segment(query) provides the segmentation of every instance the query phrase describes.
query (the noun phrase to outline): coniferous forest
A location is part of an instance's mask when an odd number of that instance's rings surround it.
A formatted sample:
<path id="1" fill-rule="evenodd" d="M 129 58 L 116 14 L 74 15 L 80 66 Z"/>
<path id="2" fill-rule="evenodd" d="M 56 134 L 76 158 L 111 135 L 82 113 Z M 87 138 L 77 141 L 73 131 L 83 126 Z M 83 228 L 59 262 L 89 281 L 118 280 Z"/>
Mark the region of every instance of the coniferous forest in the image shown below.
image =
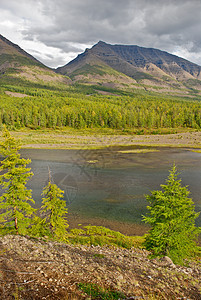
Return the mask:
<path id="1" fill-rule="evenodd" d="M 184 127 L 197 129 L 201 128 L 201 105 L 200 101 L 192 100 L 189 98 L 183 98 L 153 93 L 146 93 L 142 91 L 132 92 L 127 92 L 119 91 L 119 96 L 107 95 L 101 95 L 91 87 L 69 86 L 65 89 L 61 90 L 52 88 L 19 87 L 5 85 L 1 87 L 0 98 L 0 124 L 5 124 L 11 130 L 25 127 L 35 129 L 68 127 L 77 128 L 109 128 L 116 129 L 139 128 L 175 128 Z M 5 94 L 6 91 L 25 94 L 25 97 L 15 97 Z"/>

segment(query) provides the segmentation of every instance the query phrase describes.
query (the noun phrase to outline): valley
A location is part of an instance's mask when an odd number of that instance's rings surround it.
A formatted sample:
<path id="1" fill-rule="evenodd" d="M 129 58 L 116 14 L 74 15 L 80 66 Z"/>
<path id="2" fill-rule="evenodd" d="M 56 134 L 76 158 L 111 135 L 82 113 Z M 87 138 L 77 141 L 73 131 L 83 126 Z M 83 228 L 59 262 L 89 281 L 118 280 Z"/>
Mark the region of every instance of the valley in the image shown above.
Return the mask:
<path id="1" fill-rule="evenodd" d="M 69 63 L 56 69 L 49 68 L 19 47 L 0 35 L 0 143 L 5 140 L 5 126 L 14 138 L 21 143 L 20 153 L 24 160 L 31 159 L 30 168 L 32 177 L 26 185 L 34 199 L 31 209 L 35 210 L 33 216 L 12 219 L 8 227 L 4 215 L 4 208 L 9 205 L 7 200 L 1 201 L 0 274 L 1 280 L 0 295 L 6 299 L 107 299 L 132 299 L 136 298 L 165 299 L 191 298 L 197 300 L 200 296 L 200 246 L 189 252 L 188 268 L 179 265 L 180 254 L 172 261 L 171 253 L 164 257 L 152 259 L 144 244 L 150 225 L 141 220 L 147 212 L 147 195 L 154 189 L 160 189 L 160 184 L 164 182 L 171 167 L 176 163 L 185 186 L 189 185 L 193 200 L 192 205 L 196 212 L 200 212 L 201 98 L 201 67 L 179 57 L 157 49 L 123 45 L 111 45 L 100 41 L 91 48 L 86 50 Z M 51 194 L 53 185 L 60 190 L 64 200 L 50 196 L 49 201 L 55 200 L 60 205 L 66 205 L 65 216 L 59 226 L 57 222 L 56 229 L 65 222 L 60 241 L 54 233 L 51 226 L 41 213 L 42 192 L 47 183 L 52 182 L 45 191 Z M 19 182 L 20 168 L 14 162 L 14 169 L 10 168 L 11 176 L 10 193 L 4 198 L 5 190 L 0 189 L 1 199 L 5 199 L 11 195 L 13 200 L 13 182 L 18 183 L 14 188 L 18 191 L 25 184 L 27 176 L 24 172 L 20 187 Z M 30 222 L 30 226 L 24 228 L 23 235 L 16 233 L 16 224 L 20 227 L 24 221 Z M 178 241 L 182 241 L 179 251 L 186 247 L 182 234 Z M 196 221 L 195 228 L 201 225 L 201 218 L 195 214 Z M 182 205 L 183 199 L 179 190 L 178 204 Z M 172 220 L 180 225 L 177 214 Z M 191 199 L 184 199 L 190 208 Z M 27 204 L 22 195 L 22 203 Z M 171 232 L 174 237 L 175 226 Z"/>
<path id="2" fill-rule="evenodd" d="M 1 0 L 0 5 L 1 18 L 0 23 L 0 300 L 132 300 L 136 299 L 157 300 L 201 300 L 201 93 L 201 1 L 137 1 L 87 1 L 53 0 L 25 1 Z"/>
<path id="3" fill-rule="evenodd" d="M 181 58 L 160 50 L 135 46 L 111 45 L 100 41 L 90 49 L 88 49 L 68 64 L 55 70 L 48 68 L 22 49 L 0 35 L 0 126 L 6 125 L 17 136 L 22 138 L 23 147 L 74 148 L 87 147 L 91 148 L 125 144 L 134 145 L 158 145 L 200 147 L 199 131 L 201 127 L 201 90 L 200 71 L 201 67 Z M 96 138 L 100 136 L 100 141 Z"/>

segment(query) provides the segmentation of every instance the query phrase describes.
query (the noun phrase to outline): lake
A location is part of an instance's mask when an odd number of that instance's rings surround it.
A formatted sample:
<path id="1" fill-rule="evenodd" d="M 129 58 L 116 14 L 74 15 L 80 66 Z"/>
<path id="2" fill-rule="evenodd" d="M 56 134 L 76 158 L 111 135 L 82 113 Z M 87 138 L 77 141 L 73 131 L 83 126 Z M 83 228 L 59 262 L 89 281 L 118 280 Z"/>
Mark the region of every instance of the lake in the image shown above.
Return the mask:
<path id="1" fill-rule="evenodd" d="M 149 194 L 151 190 L 160 189 L 160 184 L 164 183 L 169 173 L 171 167 L 175 162 L 183 185 L 188 185 L 197 211 L 201 211 L 201 153 L 192 152 L 188 149 L 166 148 L 147 148 L 134 146 L 130 147 L 123 147 L 113 147 L 97 150 L 24 149 L 21 150 L 21 156 L 32 160 L 30 166 L 34 175 L 29 181 L 27 185 L 33 192 L 33 198 L 36 203 L 36 207 L 40 206 L 43 187 L 47 184 L 50 172 L 53 181 L 64 191 L 64 198 L 67 204 L 68 210 L 68 220 L 71 227 L 77 226 L 79 224 L 85 225 L 89 224 L 96 225 L 102 225 L 121 232 L 125 234 L 143 234 L 148 229 L 142 221 L 142 217 L 146 212 L 147 201 L 144 194 Z M 155 150 L 155 152 L 139 153 L 135 153 L 136 149 L 147 150 Z M 196 224 L 201 226 L 201 215 L 197 220 Z"/>
<path id="2" fill-rule="evenodd" d="M 39 207 L 41 200 L 41 194 L 43 187 L 47 184 L 49 171 L 53 181 L 63 190 L 69 213 L 68 218 L 71 226 L 76 226 L 80 223 L 84 225 L 88 224 L 101 225 L 114 229 L 127 234 L 142 234 L 148 229 L 142 222 L 142 215 L 146 213 L 146 209 L 147 203 L 144 195 L 150 193 L 151 190 L 160 188 L 160 184 L 164 183 L 174 162 L 176 163 L 183 185 L 188 185 L 197 211 L 201 211 L 201 154 L 193 152 L 187 149 L 159 148 L 154 148 L 158 152 L 138 153 L 132 153 L 137 149 L 145 149 L 142 147 L 114 147 L 98 150 L 68 150 L 22 149 L 21 152 L 23 158 L 31 158 L 32 162 L 30 165 L 34 174 L 28 183 L 28 187 L 33 190 L 33 197 L 36 203 L 36 207 Z M 201 216 L 196 222 L 201 226 Z"/>

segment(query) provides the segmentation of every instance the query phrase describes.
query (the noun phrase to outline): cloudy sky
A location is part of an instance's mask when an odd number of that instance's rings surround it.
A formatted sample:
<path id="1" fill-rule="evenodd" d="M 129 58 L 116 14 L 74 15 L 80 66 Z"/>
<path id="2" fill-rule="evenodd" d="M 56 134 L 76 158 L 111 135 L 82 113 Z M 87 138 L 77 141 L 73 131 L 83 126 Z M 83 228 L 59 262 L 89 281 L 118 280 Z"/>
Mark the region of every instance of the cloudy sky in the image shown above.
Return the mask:
<path id="1" fill-rule="evenodd" d="M 86 48 L 89 48 L 100 40 L 113 44 L 128 44 L 161 49 L 185 58 L 200 65 L 201 65 L 201 0 L 18 0 L 0 0 L 0 33 L 50 67 L 57 67 L 65 64 L 74 58 Z"/>

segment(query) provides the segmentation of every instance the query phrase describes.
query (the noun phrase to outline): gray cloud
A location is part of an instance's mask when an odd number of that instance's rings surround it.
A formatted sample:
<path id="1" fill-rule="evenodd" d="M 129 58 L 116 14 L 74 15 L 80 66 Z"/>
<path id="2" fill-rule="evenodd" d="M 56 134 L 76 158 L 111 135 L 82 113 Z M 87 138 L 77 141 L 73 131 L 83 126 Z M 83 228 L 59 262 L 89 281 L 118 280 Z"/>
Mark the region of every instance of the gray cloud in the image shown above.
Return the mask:
<path id="1" fill-rule="evenodd" d="M 43 55 L 42 60 L 41 58 L 41 54 L 33 53 L 32 54 L 33 56 L 40 61 L 43 61 L 44 64 L 52 68 L 54 68 L 58 66 L 62 66 L 66 64 L 67 58 L 66 56 L 66 60 L 63 56 L 57 55 L 53 55 L 47 54 Z"/>
<path id="2" fill-rule="evenodd" d="M 21 25 L 19 30 L 23 39 L 27 41 L 39 42 L 52 49 L 57 49 L 60 54 L 53 58 L 54 50 L 52 52 L 51 65 L 61 64 L 65 58 L 68 60 L 75 56 L 86 48 L 94 44 L 100 40 L 110 43 L 132 44 L 147 47 L 153 47 L 168 51 L 179 55 L 179 53 L 189 59 L 201 65 L 201 37 L 200 33 L 201 23 L 201 0 L 98 0 L 28 0 L 21 0 L 19 4 L 14 0 L 2 0 L 0 6 L 0 11 L 9 12 L 10 16 L 14 15 Z M 50 63 L 44 54 L 38 54 L 37 58 Z"/>

